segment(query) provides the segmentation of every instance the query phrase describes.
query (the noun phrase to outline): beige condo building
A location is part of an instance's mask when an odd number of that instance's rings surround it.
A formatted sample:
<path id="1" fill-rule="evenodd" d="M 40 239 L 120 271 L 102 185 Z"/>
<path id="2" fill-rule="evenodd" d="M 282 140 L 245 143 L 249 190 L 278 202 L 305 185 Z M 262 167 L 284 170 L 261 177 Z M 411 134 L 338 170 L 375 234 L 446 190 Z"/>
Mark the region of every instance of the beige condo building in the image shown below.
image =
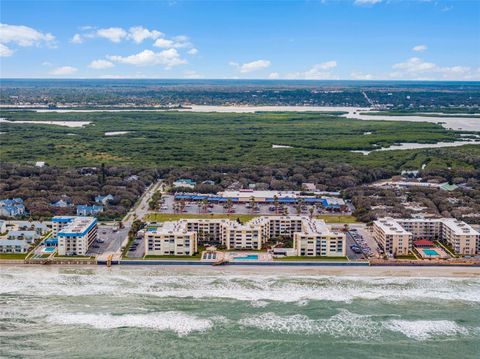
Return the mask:
<path id="1" fill-rule="evenodd" d="M 302 216 L 262 216 L 243 224 L 227 219 L 185 219 L 175 222 L 165 222 L 153 232 L 146 232 L 145 237 L 146 255 L 193 255 L 197 250 L 197 243 L 206 239 L 216 241 L 225 246 L 227 250 L 260 250 L 269 239 L 283 236 L 292 238 L 297 255 L 306 256 L 346 256 L 345 234 L 333 232 L 322 221 Z"/>
<path id="2" fill-rule="evenodd" d="M 457 220 L 453 218 L 429 219 L 402 219 L 382 218 L 374 222 L 373 230 L 374 232 L 374 237 L 379 245 L 383 247 L 387 253 L 398 255 L 402 255 L 407 254 L 405 244 L 407 240 L 409 244 L 409 250 L 411 250 L 412 242 L 419 239 L 436 240 L 444 241 L 453 248 L 457 254 L 466 255 L 472 255 L 480 253 L 480 234 L 465 222 Z"/>

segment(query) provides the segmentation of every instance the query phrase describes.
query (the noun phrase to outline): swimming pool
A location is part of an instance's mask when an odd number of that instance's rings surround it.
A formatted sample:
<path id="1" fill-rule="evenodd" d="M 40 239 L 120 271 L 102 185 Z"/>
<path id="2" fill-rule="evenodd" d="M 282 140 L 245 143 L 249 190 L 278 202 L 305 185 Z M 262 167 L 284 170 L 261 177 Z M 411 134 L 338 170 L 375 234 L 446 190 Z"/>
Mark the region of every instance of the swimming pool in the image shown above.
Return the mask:
<path id="1" fill-rule="evenodd" d="M 436 250 L 432 249 L 423 249 L 424 254 L 428 256 L 439 256 L 439 254 Z"/>
<path id="2" fill-rule="evenodd" d="M 44 253 L 53 253 L 55 251 L 55 247 L 45 247 L 47 248 L 43 248 L 42 251 Z"/>
<path id="3" fill-rule="evenodd" d="M 258 255 L 248 255 L 244 256 L 236 256 L 232 259 L 235 260 L 258 260 Z"/>

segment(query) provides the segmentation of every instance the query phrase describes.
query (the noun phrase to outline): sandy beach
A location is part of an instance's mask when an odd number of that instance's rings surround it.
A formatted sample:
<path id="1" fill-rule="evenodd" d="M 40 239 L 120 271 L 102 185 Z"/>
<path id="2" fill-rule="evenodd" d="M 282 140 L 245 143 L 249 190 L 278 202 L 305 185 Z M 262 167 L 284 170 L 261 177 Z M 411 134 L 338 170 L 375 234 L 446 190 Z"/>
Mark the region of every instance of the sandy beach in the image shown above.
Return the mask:
<path id="1" fill-rule="evenodd" d="M 220 266 L 170 265 L 115 265 L 109 268 L 98 265 L 55 265 L 43 266 L 19 263 L 0 261 L 0 268 L 12 267 L 25 268 L 38 268 L 39 272 L 43 269 L 52 270 L 107 269 L 112 272 L 133 269 L 145 269 L 174 271 L 180 273 L 199 273 L 207 275 L 223 274 L 228 275 L 271 276 L 271 275 L 294 276 L 328 276 L 351 277 L 413 277 L 417 278 L 428 277 L 448 277 L 471 278 L 480 277 L 480 267 L 438 266 L 439 267 L 377 266 L 364 267 L 352 266 L 256 266 L 252 265 L 246 266 Z"/>

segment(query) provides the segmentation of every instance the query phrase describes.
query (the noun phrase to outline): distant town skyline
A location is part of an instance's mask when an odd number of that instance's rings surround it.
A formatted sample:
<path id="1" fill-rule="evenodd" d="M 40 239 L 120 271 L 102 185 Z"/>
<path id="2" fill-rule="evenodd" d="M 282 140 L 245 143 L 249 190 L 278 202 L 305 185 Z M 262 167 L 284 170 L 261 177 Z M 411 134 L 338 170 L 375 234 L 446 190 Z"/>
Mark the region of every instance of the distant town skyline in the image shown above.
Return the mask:
<path id="1" fill-rule="evenodd" d="M 1 2 L 0 49 L 0 77 L 5 78 L 115 78 L 258 79 L 340 80 L 480 80 L 480 3 L 475 1 L 383 0 L 343 0 L 262 2 L 244 1 L 206 2 L 182 1 L 6 1 Z"/>

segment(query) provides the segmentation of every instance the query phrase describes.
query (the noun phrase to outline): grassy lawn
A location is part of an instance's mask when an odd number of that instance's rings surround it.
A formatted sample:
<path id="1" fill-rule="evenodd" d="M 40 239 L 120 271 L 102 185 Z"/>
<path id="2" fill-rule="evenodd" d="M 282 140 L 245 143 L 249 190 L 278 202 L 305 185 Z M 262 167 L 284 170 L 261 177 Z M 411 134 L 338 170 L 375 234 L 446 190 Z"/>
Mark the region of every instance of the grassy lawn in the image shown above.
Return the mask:
<path id="1" fill-rule="evenodd" d="M 350 215 L 316 215 L 315 218 L 324 220 L 327 223 L 359 223 L 354 216 Z"/>
<path id="2" fill-rule="evenodd" d="M 137 259 L 143 259 L 147 260 L 152 259 L 160 259 L 179 260 L 200 260 L 200 254 L 197 254 L 193 256 L 184 256 L 164 255 L 150 255 L 146 256 L 143 258 L 134 258 Z"/>
<path id="3" fill-rule="evenodd" d="M 458 258 L 459 256 L 459 255 L 455 253 L 454 249 L 450 246 L 443 243 L 439 241 L 435 241 L 435 243 L 446 251 L 447 253 L 448 254 L 455 258 Z"/>
<path id="4" fill-rule="evenodd" d="M 233 220 L 239 219 L 242 223 L 244 223 L 252 219 L 262 215 L 242 214 L 202 214 L 180 213 L 176 214 L 168 213 L 152 213 L 145 216 L 145 221 L 163 222 L 168 221 L 175 221 L 181 219 L 195 218 L 202 219 L 221 219 L 225 218 Z M 314 217 L 323 220 L 327 223 L 358 223 L 355 217 L 350 215 L 319 215 Z"/>
<path id="5" fill-rule="evenodd" d="M 397 259 L 410 260 L 418 260 L 416 259 L 418 258 L 413 255 L 403 255 L 402 256 L 398 256 L 394 257 Z"/>
<path id="6" fill-rule="evenodd" d="M 280 258 L 276 258 L 275 261 L 347 261 L 349 260 L 345 257 L 317 257 L 297 256 L 288 256 L 290 257 Z"/>
<path id="7" fill-rule="evenodd" d="M 258 216 L 259 215 L 239 214 L 190 214 L 184 213 L 180 214 L 162 213 L 153 213 L 145 216 L 145 221 L 163 222 L 168 221 L 175 221 L 181 219 L 193 218 L 200 219 L 222 219 L 224 218 L 234 220 L 240 219 L 241 222 L 244 223 Z"/>
<path id="8" fill-rule="evenodd" d="M 0 259 L 15 260 L 25 259 L 25 258 L 27 255 L 27 253 L 0 253 Z"/>

